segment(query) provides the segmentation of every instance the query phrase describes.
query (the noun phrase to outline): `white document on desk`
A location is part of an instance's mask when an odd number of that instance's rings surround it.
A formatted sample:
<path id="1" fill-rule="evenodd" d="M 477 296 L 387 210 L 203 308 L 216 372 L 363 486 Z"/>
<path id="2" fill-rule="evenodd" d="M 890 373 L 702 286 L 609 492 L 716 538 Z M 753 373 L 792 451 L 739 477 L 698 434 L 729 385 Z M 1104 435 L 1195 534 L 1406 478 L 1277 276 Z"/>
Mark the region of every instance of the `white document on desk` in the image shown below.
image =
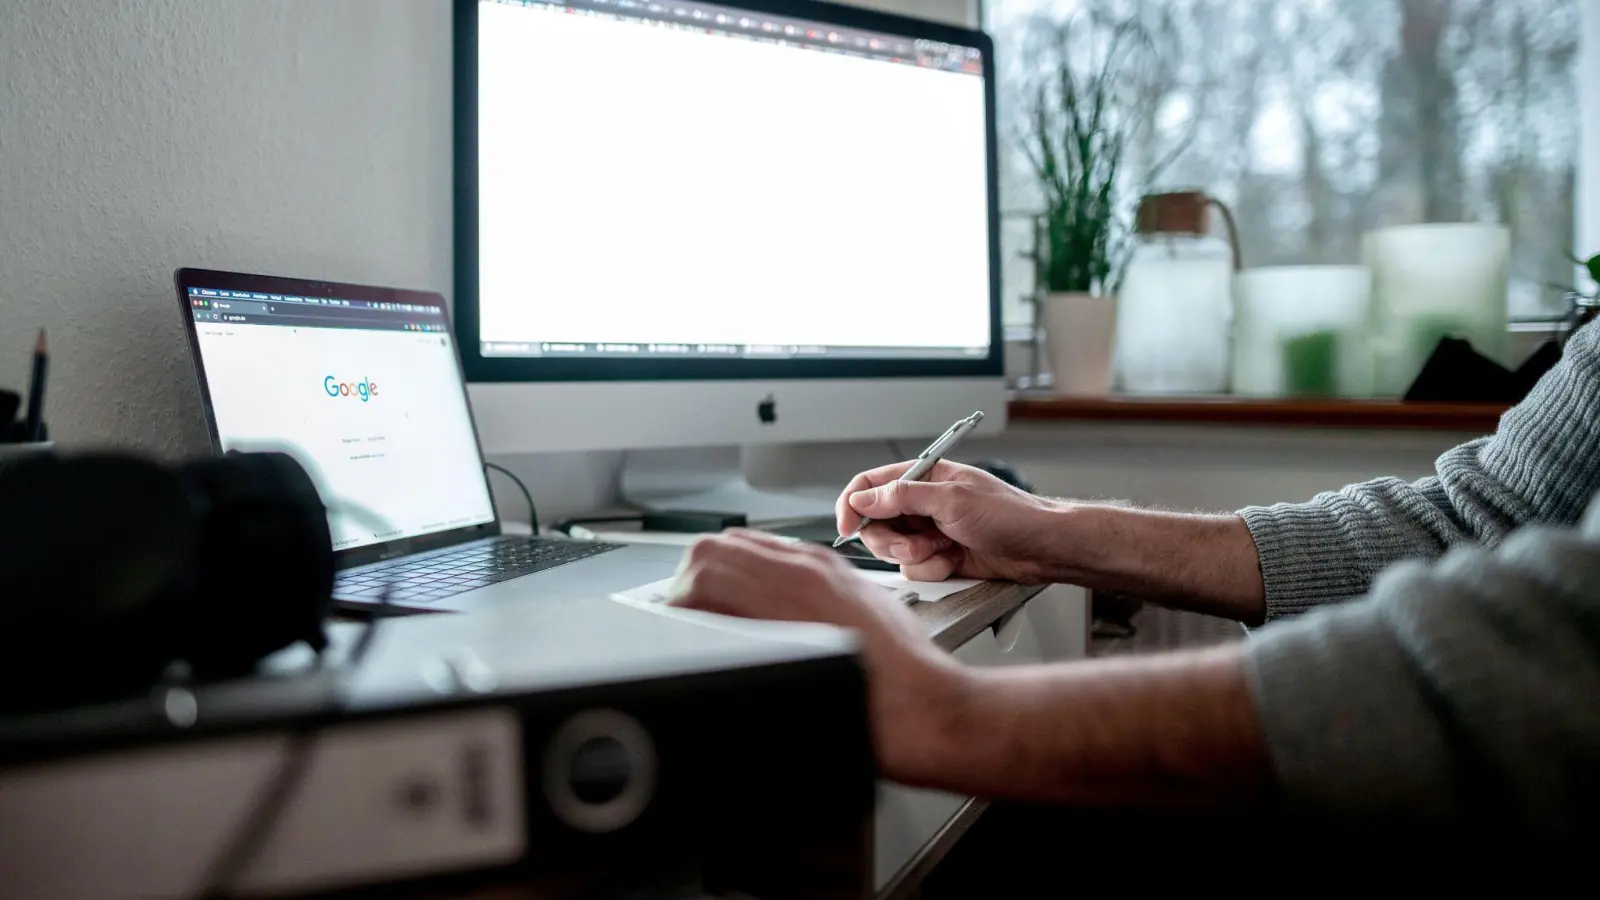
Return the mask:
<path id="1" fill-rule="evenodd" d="M 898 597 L 908 592 L 915 593 L 917 602 L 926 603 L 937 602 L 983 582 L 970 579 L 954 579 L 941 582 L 912 582 L 902 577 L 898 572 L 871 570 L 863 570 L 858 573 L 869 581 L 880 585 Z M 640 605 L 663 605 L 668 601 L 671 588 L 675 579 L 668 578 L 612 595 L 614 599 Z"/>
<path id="2" fill-rule="evenodd" d="M 736 618 L 674 607 L 668 603 L 675 578 L 669 578 L 610 595 L 611 600 L 647 609 L 659 614 L 694 621 L 699 624 L 749 636 L 829 646 L 836 640 L 837 629 L 832 626 L 810 623 L 767 621 Z M 939 601 L 981 583 L 977 580 L 959 579 L 933 583 L 908 581 L 895 572 L 864 570 L 859 573 L 868 580 L 886 588 L 885 599 L 891 602 L 905 602 L 900 599 L 908 592 L 916 593 L 918 603 Z"/>
<path id="3" fill-rule="evenodd" d="M 897 571 L 863 570 L 859 573 L 869 580 L 900 591 L 912 591 L 916 593 L 920 602 L 927 603 L 936 602 L 981 584 L 983 581 L 972 579 L 951 579 L 940 582 L 920 582 L 907 580 Z"/>
<path id="4" fill-rule="evenodd" d="M 908 591 L 916 593 L 918 602 L 929 603 L 938 601 L 976 586 L 983 582 L 973 579 L 952 579 L 940 582 L 915 582 L 907 580 L 896 571 L 871 570 L 863 569 L 858 572 L 867 579 L 901 593 Z M 596 540 L 620 543 L 635 542 L 660 543 L 687 546 L 707 535 L 701 534 L 649 532 L 596 532 L 574 526 L 571 536 L 589 540 Z M 648 604 L 665 602 L 672 578 L 649 584 L 613 596 L 624 601 Z"/>
<path id="5" fill-rule="evenodd" d="M 672 606 L 668 603 L 671 585 L 675 579 L 665 579 L 635 588 L 610 594 L 610 600 L 649 610 L 657 614 L 694 622 L 700 625 L 752 637 L 811 644 L 818 646 L 835 646 L 840 632 L 837 627 L 818 623 L 760 620 L 739 618 Z"/>
<path id="6" fill-rule="evenodd" d="M 569 536 L 575 539 L 616 543 L 638 543 L 661 544 L 688 547 L 707 535 L 702 533 L 662 532 L 618 531 L 594 531 L 577 526 L 572 526 Z"/>

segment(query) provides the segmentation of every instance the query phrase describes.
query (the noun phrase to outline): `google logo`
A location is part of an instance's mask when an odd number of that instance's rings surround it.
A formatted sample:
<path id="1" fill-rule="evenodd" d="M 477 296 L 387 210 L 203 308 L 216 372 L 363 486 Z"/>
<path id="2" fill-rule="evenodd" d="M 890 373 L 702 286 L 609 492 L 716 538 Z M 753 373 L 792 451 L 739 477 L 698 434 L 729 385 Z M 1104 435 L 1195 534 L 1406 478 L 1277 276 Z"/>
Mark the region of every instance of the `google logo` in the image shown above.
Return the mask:
<path id="1" fill-rule="evenodd" d="M 378 387 L 376 383 L 366 378 L 357 383 L 338 382 L 334 376 L 330 375 L 325 378 L 323 385 L 327 395 L 334 398 L 356 396 L 364 403 L 376 396 Z"/>

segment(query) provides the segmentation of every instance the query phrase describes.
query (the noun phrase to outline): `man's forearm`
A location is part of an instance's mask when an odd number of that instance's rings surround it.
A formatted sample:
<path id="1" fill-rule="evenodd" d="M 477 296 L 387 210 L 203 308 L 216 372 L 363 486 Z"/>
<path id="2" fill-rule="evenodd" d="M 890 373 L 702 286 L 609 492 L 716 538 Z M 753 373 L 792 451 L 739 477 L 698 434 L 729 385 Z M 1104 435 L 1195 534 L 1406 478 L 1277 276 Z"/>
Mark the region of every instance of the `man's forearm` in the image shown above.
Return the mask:
<path id="1" fill-rule="evenodd" d="M 1055 567 L 1049 571 L 1050 579 L 1256 624 L 1265 617 L 1263 582 L 1255 544 L 1244 522 L 1238 516 L 1181 514 L 1120 507 L 1064 503 L 1052 529 Z"/>
<path id="2" fill-rule="evenodd" d="M 1270 797 L 1272 778 L 1265 745 L 1255 715 L 1240 649 L 1229 647 L 1189 653 L 1025 668 L 985 669 L 944 666 L 928 701 L 905 711 L 907 723 L 887 723 L 886 733 L 898 735 L 883 762 L 891 779 L 978 796 L 1090 804 L 1252 806 Z"/>

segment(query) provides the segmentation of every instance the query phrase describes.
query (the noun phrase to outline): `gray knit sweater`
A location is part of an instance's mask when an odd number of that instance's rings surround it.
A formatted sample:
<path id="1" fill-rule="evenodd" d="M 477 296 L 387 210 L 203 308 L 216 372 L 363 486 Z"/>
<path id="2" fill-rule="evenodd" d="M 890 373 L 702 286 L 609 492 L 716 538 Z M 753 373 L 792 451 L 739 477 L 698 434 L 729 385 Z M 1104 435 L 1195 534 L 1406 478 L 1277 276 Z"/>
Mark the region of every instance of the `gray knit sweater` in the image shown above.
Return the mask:
<path id="1" fill-rule="evenodd" d="M 1271 618 L 1321 609 L 1259 630 L 1249 646 L 1252 691 L 1285 796 L 1305 811 L 1336 817 L 1497 822 L 1535 835 L 1600 829 L 1600 498 L 1580 528 L 1573 528 L 1600 487 L 1600 327 L 1588 327 L 1571 339 L 1564 359 L 1520 405 L 1505 414 L 1495 435 L 1457 447 L 1438 459 L 1436 475 L 1414 483 L 1385 478 L 1319 496 L 1307 503 L 1241 511 L 1258 546 Z"/>

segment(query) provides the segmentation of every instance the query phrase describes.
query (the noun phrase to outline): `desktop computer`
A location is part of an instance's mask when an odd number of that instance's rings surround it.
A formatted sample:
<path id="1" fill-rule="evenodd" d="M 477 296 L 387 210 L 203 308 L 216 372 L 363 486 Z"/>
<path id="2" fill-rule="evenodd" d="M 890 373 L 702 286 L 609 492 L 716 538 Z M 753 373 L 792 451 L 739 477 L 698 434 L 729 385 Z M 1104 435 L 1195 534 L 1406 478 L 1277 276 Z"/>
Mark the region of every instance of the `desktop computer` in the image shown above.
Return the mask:
<path id="1" fill-rule="evenodd" d="M 456 7 L 456 321 L 481 440 L 488 454 L 629 449 L 622 486 L 629 499 L 648 507 L 727 509 L 764 519 L 828 511 L 837 484 L 820 493 L 772 482 L 771 449 L 808 442 L 932 436 L 979 408 L 989 432 L 1004 426 L 993 51 L 980 32 L 833 5 L 795 0 L 741 0 L 718 4 L 673 0 L 458 0 Z"/>

